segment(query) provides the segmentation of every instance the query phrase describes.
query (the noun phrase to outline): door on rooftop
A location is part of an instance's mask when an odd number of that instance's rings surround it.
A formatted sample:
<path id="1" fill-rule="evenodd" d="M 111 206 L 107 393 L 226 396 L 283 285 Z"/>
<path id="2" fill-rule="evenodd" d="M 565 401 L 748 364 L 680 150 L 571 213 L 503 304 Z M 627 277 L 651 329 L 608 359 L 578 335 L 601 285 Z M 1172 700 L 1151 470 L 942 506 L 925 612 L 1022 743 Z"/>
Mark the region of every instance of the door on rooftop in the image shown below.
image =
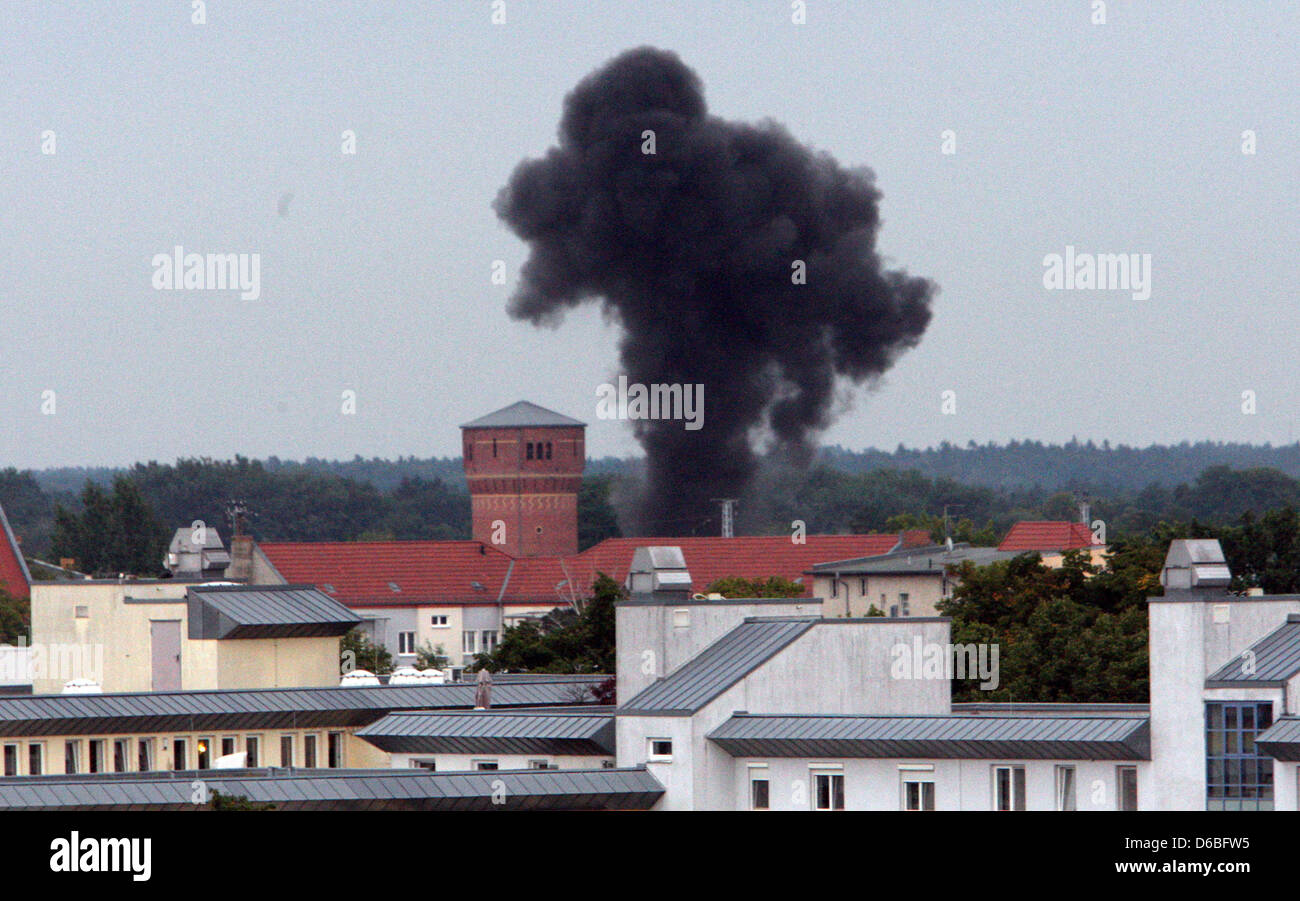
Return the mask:
<path id="1" fill-rule="evenodd" d="M 152 691 L 179 691 L 181 687 L 181 649 L 180 620 L 151 621 L 152 687 Z"/>

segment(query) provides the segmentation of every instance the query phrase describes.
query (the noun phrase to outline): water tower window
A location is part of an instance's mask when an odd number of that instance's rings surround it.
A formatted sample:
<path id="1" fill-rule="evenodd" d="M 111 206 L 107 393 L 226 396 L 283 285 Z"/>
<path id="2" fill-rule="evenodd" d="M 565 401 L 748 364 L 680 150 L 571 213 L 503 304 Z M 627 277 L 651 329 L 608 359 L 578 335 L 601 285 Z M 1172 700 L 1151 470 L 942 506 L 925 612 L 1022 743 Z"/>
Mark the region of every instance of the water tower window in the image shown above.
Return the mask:
<path id="1" fill-rule="evenodd" d="M 530 460 L 534 459 L 534 445 L 532 442 L 528 442 L 526 446 L 526 459 Z"/>
<path id="2" fill-rule="evenodd" d="M 497 457 L 497 439 L 494 438 L 492 442 L 492 446 L 493 458 Z"/>
<path id="3" fill-rule="evenodd" d="M 545 454 L 545 458 L 548 460 L 552 459 L 552 442 L 547 442 L 545 446 L 546 453 Z"/>

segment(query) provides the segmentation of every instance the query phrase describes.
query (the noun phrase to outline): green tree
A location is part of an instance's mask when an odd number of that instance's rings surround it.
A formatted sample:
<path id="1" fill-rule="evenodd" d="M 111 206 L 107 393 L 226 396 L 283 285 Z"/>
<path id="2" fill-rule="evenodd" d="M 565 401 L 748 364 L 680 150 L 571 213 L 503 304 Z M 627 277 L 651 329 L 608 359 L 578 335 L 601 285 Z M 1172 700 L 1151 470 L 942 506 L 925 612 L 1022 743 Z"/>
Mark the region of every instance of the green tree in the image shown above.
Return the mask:
<path id="1" fill-rule="evenodd" d="M 111 494 L 94 482 L 87 481 L 80 496 L 80 513 L 75 513 L 61 505 L 56 508 L 52 540 L 52 554 L 57 558 L 75 558 L 79 570 L 96 575 L 112 575 L 120 572 L 138 575 L 155 575 L 161 570 L 166 544 L 166 535 L 163 527 L 136 483 L 124 475 L 114 478 Z"/>
<path id="2" fill-rule="evenodd" d="M 449 662 L 449 658 L 446 654 L 444 646 L 440 644 L 436 646 L 427 641 L 417 650 L 416 659 L 416 668 L 421 669 L 441 669 L 447 666 Z"/>
<path id="3" fill-rule="evenodd" d="M 368 634 L 360 628 L 353 628 L 340 640 L 340 664 L 341 672 L 346 673 L 356 669 L 364 669 L 376 675 L 388 675 L 393 671 L 392 653 L 384 646 L 373 643 Z"/>
<path id="4" fill-rule="evenodd" d="M 209 809 L 216 811 L 268 811 L 275 810 L 276 806 L 272 803 L 266 802 L 253 802 L 244 795 L 230 794 L 225 794 L 213 788 L 210 794 L 209 801 Z"/>
<path id="5" fill-rule="evenodd" d="M 580 605 L 579 611 L 567 608 L 557 608 L 537 620 L 527 620 L 506 628 L 500 641 L 491 653 L 479 653 L 469 669 L 497 672 L 588 673 L 613 673 L 615 666 L 615 604 L 625 597 L 624 589 L 615 581 L 601 572 L 593 584 L 591 596 Z"/>
<path id="6" fill-rule="evenodd" d="M 30 633 L 30 605 L 29 601 L 14 597 L 0 586 L 0 643 L 15 645 Z"/>
<path id="7" fill-rule="evenodd" d="M 774 576 L 763 579 L 759 578 L 753 579 L 733 576 L 718 579 L 705 588 L 704 594 L 717 593 L 728 599 L 737 598 L 775 598 L 803 596 L 806 588 L 802 585 L 781 577 Z"/>

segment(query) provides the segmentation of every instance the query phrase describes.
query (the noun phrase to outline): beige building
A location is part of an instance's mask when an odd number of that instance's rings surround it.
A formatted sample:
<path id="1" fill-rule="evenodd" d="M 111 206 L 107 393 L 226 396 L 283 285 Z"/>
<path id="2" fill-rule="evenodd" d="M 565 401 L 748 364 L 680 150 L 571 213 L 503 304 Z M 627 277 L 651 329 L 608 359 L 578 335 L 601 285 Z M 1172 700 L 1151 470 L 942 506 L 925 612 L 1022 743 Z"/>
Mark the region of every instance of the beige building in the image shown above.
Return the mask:
<path id="1" fill-rule="evenodd" d="M 1017 552 L 1003 551 L 987 547 L 971 547 L 963 543 L 949 548 L 943 545 L 908 549 L 884 555 L 818 564 L 804 575 L 812 577 L 814 595 L 823 599 L 823 614 L 828 617 L 864 617 L 873 606 L 887 617 L 933 617 L 938 615 L 937 603 L 950 597 L 957 582 L 948 568 L 969 561 L 978 566 L 1017 556 Z"/>
<path id="2" fill-rule="evenodd" d="M 90 580 L 70 582 L 38 582 L 33 586 L 31 667 L 33 690 L 36 694 L 59 693 L 69 681 L 92 682 L 105 692 L 124 692 L 327 686 L 339 684 L 339 638 L 360 621 L 350 610 L 313 588 L 293 585 L 247 586 L 179 582 L 171 580 L 127 581 Z"/>

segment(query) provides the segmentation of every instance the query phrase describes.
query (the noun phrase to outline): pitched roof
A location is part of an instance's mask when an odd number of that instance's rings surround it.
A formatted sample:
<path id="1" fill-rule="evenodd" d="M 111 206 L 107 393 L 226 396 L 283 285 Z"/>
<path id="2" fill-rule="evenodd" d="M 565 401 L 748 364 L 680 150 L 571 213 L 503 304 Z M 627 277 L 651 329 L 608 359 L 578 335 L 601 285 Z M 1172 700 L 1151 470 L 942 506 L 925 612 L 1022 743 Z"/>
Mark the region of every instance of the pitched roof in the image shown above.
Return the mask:
<path id="1" fill-rule="evenodd" d="M 774 617 L 770 618 L 749 618 L 667 676 L 657 680 L 618 708 L 619 715 L 676 715 L 696 712 L 808 631 L 821 618 L 817 617 Z"/>
<path id="2" fill-rule="evenodd" d="M 296 542 L 259 544 L 259 549 L 288 582 L 314 584 L 332 598 L 352 608 L 410 606 L 435 604 L 464 605 L 505 603 L 518 605 L 535 604 L 549 608 L 569 602 L 570 591 L 562 558 L 514 558 L 480 541 L 392 541 L 384 542 Z M 577 597 L 585 597 L 590 582 L 576 586 Z"/>
<path id="3" fill-rule="evenodd" d="M 475 705 L 475 683 L 448 683 L 427 685 L 299 688 L 57 695 L 0 696 L 0 736 L 102 734 L 233 728 L 264 728 L 366 725 L 395 710 L 424 709 L 472 709 Z M 493 678 L 492 702 L 495 707 L 573 706 L 578 692 L 607 680 L 609 676 L 539 675 L 514 674 Z"/>
<path id="4" fill-rule="evenodd" d="M 1230 687 L 1242 684 L 1249 684 L 1262 687 L 1282 685 L 1300 670 L 1300 615 L 1289 613 L 1284 624 L 1258 641 L 1241 654 L 1226 663 L 1206 678 L 1206 687 Z"/>
<path id="5" fill-rule="evenodd" d="M 734 757 L 805 757 L 1132 760 L 1150 759 L 1149 718 L 1130 716 L 1109 717 L 1083 716 L 884 716 L 758 715 L 736 714 L 706 736 Z"/>
<path id="6" fill-rule="evenodd" d="M 0 506 L 0 587 L 16 598 L 25 599 L 30 596 L 31 577 L 16 536 L 13 532 L 2 506 Z"/>
<path id="7" fill-rule="evenodd" d="M 589 710 L 505 710 L 443 712 L 425 711 L 391 713 L 355 734 L 387 752 L 477 754 L 537 754 L 610 756 L 614 754 L 614 716 L 612 707 L 594 707 Z"/>
<path id="8" fill-rule="evenodd" d="M 1284 761 L 1300 761 L 1300 717 L 1292 716 L 1282 716 L 1269 727 L 1256 735 L 1255 744 L 1260 750 L 1276 759 Z"/>
<path id="9" fill-rule="evenodd" d="M 193 785 L 198 778 L 209 790 L 246 798 L 253 803 L 273 803 L 278 810 L 647 810 L 664 794 L 664 787 L 643 767 L 622 769 L 548 770 L 437 773 L 419 769 L 206 770 L 177 772 L 32 776 L 0 778 L 0 809 L 15 810 L 194 810 Z"/>
<path id="10" fill-rule="evenodd" d="M 974 547 L 959 545 L 950 550 L 942 545 L 902 550 L 888 554 L 817 564 L 810 569 L 812 574 L 917 574 L 932 573 L 937 576 L 942 575 L 948 566 L 968 561 L 980 566 L 999 560 L 1014 557 L 1019 552 L 1005 551 L 990 547 Z"/>
<path id="11" fill-rule="evenodd" d="M 569 560 L 568 565 L 582 585 L 590 585 L 598 572 L 603 572 L 621 583 L 625 580 L 636 548 L 651 546 L 675 546 L 681 548 L 692 582 L 692 591 L 699 592 L 718 579 L 735 576 L 754 579 L 775 576 L 792 581 L 801 580 L 805 586 L 804 597 L 812 595 L 812 583 L 804 576 L 816 564 L 832 560 L 880 555 L 890 552 L 900 541 L 899 533 L 841 535 L 806 535 L 802 543 L 795 544 L 789 535 L 720 537 L 642 537 L 606 539 Z M 910 530 L 900 535 L 905 544 L 929 545 L 929 534 L 923 530 Z"/>
<path id="12" fill-rule="evenodd" d="M 526 401 L 520 401 L 461 425 L 461 429 L 476 428 L 566 427 L 585 426 L 583 422 Z"/>
<path id="13" fill-rule="evenodd" d="M 899 543 L 899 534 L 809 535 L 796 545 L 789 536 L 610 538 L 572 557 L 513 558 L 479 541 L 297 542 L 269 542 L 258 547 L 287 582 L 313 584 L 338 601 L 353 608 L 434 605 L 506 604 L 551 607 L 585 597 L 598 574 L 604 572 L 621 584 L 626 578 L 636 549 L 649 546 L 680 546 L 696 592 L 723 577 L 804 579 L 806 598 L 813 588 L 803 574 L 818 562 L 887 553 Z M 928 545 L 928 532 L 914 530 L 902 534 L 903 541 Z"/>
<path id="14" fill-rule="evenodd" d="M 240 639 L 344 635 L 362 620 L 348 608 L 311 586 L 293 585 L 259 585 L 255 586 L 221 586 L 193 587 L 187 591 L 189 632 L 192 639 Z"/>
<path id="15" fill-rule="evenodd" d="M 1060 521 L 1024 521 L 1014 524 L 997 548 L 1002 551 L 1058 551 L 1084 548 L 1093 546 L 1093 536 L 1091 531 L 1084 523 Z"/>

